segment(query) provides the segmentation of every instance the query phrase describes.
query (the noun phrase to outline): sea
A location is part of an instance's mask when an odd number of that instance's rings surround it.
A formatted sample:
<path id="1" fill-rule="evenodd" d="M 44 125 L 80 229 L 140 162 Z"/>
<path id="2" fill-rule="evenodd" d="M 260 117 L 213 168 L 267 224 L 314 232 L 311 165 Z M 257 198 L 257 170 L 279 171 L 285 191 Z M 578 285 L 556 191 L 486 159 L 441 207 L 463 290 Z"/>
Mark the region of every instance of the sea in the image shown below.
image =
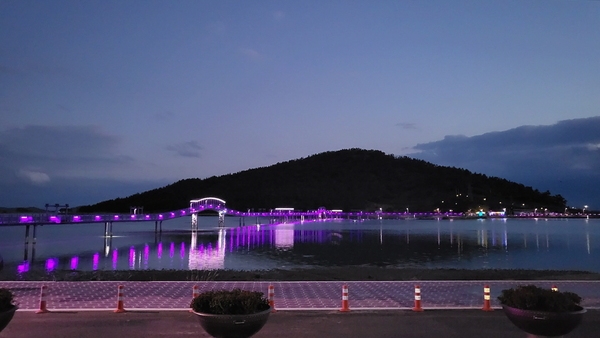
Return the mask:
<path id="1" fill-rule="evenodd" d="M 367 266 L 411 268 L 575 270 L 600 272 L 600 219 L 559 218 L 425 219 L 390 219 L 309 221 L 270 224 L 270 219 L 226 217 L 223 226 L 219 226 L 218 216 L 203 216 L 198 218 L 198 231 L 192 231 L 191 218 L 180 218 L 162 222 L 162 231 L 155 232 L 155 222 L 113 223 L 113 236 L 105 236 L 104 223 L 74 224 L 56 224 L 37 226 L 35 240 L 30 235 L 29 242 L 25 243 L 25 226 L 0 227 L 0 253 L 4 261 L 4 269 L 24 274 L 33 270 L 97 271 L 166 269 L 183 270 L 259 270 L 346 266 Z"/>

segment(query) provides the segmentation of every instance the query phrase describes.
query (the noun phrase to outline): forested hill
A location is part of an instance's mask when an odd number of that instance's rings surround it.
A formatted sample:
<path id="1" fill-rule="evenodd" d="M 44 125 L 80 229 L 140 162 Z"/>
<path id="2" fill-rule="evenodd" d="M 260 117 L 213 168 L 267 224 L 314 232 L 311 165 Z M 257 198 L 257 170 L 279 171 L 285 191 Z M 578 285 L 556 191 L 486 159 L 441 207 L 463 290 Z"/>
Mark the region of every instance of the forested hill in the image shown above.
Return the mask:
<path id="1" fill-rule="evenodd" d="M 496 210 L 518 208 L 547 208 L 551 210 L 562 211 L 567 203 L 562 196 L 539 191 L 504 179 L 472 173 L 464 169 L 438 166 L 427 162 L 406 157 L 398 157 L 373 150 L 350 149 L 317 154 L 309 157 L 280 163 L 267 167 L 252 169 L 232 174 L 202 179 L 185 179 L 164 187 L 122 198 L 102 202 L 94 205 L 80 207 L 80 212 L 128 212 L 131 206 L 143 206 L 146 213 L 169 211 L 188 207 L 191 199 L 206 197 L 216 197 L 226 200 L 228 208 L 243 211 L 248 209 L 267 210 L 279 207 L 293 207 L 299 210 L 312 210 L 322 206 L 329 209 L 364 210 L 404 211 L 408 208 L 410 212 L 440 210 L 464 211 L 474 208 L 480 208 Z"/>

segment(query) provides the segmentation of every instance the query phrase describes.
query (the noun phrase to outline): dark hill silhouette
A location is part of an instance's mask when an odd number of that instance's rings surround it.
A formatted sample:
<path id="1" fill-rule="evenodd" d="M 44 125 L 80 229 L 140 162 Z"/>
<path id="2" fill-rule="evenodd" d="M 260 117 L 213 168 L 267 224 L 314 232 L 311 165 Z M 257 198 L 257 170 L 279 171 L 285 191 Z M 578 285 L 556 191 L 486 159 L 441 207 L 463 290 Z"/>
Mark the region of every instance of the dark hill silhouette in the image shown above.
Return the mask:
<path id="1" fill-rule="evenodd" d="M 464 169 L 438 166 L 427 162 L 406 157 L 398 157 L 373 150 L 349 149 L 322 153 L 265 167 L 247 170 L 237 173 L 203 179 L 185 179 L 164 187 L 136 194 L 128 197 L 105 201 L 94 205 L 80 207 L 80 212 L 128 212 L 131 206 L 143 206 L 145 212 L 160 212 L 185 208 L 191 199 L 213 196 L 225 199 L 228 208 L 243 211 L 248 209 L 267 210 L 277 207 L 293 207 L 299 210 L 313 210 L 323 206 L 329 209 L 366 210 L 405 211 L 408 207 L 410 212 L 440 210 L 464 211 L 476 208 L 499 210 L 506 207 L 509 212 L 513 208 L 546 208 L 558 211 L 563 211 L 567 201 L 560 195 L 553 196 L 547 191 L 543 193 L 526 186 L 503 179 L 470 172 Z"/>

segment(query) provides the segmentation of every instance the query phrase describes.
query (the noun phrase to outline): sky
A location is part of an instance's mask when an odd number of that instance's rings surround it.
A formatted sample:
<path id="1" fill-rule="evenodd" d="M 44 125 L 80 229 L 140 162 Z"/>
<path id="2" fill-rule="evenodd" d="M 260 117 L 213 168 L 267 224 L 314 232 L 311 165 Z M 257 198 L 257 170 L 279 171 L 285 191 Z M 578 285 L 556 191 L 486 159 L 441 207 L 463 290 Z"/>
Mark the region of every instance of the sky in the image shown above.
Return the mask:
<path id="1" fill-rule="evenodd" d="M 160 187 L 188 178 L 207 178 L 270 165 L 327 151 L 351 148 L 374 149 L 400 156 L 408 156 L 504 178 L 565 197 L 570 206 L 600 208 L 600 1 L 570 0 L 308 1 L 64 1 L 0 0 L 0 206 L 86 205 Z"/>

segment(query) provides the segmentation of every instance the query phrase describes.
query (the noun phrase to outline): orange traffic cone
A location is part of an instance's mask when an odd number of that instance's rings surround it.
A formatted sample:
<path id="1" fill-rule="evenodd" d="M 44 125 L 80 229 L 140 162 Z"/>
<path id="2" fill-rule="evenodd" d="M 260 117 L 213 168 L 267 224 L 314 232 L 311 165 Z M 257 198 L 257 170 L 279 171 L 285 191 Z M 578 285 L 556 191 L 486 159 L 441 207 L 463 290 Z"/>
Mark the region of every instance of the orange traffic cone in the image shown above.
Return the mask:
<path id="1" fill-rule="evenodd" d="M 482 310 L 485 311 L 493 311 L 493 308 L 491 308 L 490 289 L 489 285 L 485 284 L 487 285 L 484 285 L 484 304 Z"/>
<path id="2" fill-rule="evenodd" d="M 124 308 L 124 302 L 123 297 L 124 299 L 124 293 L 123 291 L 124 287 L 123 285 L 119 285 L 118 288 L 117 307 L 114 311 L 116 313 L 122 313 L 127 311 Z"/>
<path id="3" fill-rule="evenodd" d="M 194 285 L 193 288 L 192 297 L 193 299 L 197 297 L 199 294 L 199 289 L 197 285 Z M 194 312 L 193 309 L 190 309 L 189 312 Z"/>
<path id="4" fill-rule="evenodd" d="M 348 287 L 345 283 L 342 288 L 342 306 L 340 310 L 340 312 L 349 312 L 350 310 L 349 306 Z"/>
<path id="5" fill-rule="evenodd" d="M 276 312 L 274 300 L 274 287 L 273 285 L 269 285 L 268 290 L 268 302 L 271 308 L 271 313 Z"/>
<path id="6" fill-rule="evenodd" d="M 41 287 L 40 300 L 39 305 L 39 309 L 35 312 L 38 314 L 46 313 L 50 312 L 47 308 L 46 292 L 47 288 L 45 285 L 42 285 Z"/>
<path id="7" fill-rule="evenodd" d="M 413 311 L 420 312 L 424 311 L 421 306 L 421 290 L 419 285 L 415 285 L 415 294 L 414 298 L 415 298 Z"/>

